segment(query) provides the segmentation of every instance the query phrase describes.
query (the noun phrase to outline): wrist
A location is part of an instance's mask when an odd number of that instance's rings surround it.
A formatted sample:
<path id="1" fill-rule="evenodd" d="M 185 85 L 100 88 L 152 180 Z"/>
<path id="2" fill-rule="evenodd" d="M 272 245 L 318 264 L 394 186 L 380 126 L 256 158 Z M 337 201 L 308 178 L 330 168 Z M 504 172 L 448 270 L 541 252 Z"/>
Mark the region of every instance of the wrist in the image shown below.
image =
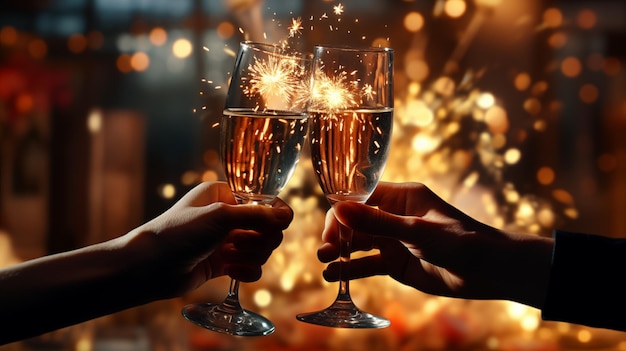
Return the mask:
<path id="1" fill-rule="evenodd" d="M 514 267 L 510 276 L 514 288 L 511 292 L 511 300 L 541 309 L 544 303 L 549 282 L 554 242 L 552 238 L 543 237 L 531 235 L 519 235 L 512 246 L 515 254 L 511 255 L 516 262 L 511 262 Z"/>

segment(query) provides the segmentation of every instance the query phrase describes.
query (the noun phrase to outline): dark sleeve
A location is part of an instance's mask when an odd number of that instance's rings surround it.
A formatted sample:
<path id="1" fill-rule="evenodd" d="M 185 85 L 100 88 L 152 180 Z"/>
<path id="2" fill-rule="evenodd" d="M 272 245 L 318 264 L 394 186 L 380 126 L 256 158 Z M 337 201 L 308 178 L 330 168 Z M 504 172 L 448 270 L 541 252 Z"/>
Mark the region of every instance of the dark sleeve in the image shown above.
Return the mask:
<path id="1" fill-rule="evenodd" d="M 546 300 L 542 312 L 543 320 L 559 321 L 595 327 L 626 331 L 626 290 L 625 286 L 626 278 L 626 239 L 617 239 L 594 235 L 555 231 L 554 236 L 555 240 L 550 277 Z"/>

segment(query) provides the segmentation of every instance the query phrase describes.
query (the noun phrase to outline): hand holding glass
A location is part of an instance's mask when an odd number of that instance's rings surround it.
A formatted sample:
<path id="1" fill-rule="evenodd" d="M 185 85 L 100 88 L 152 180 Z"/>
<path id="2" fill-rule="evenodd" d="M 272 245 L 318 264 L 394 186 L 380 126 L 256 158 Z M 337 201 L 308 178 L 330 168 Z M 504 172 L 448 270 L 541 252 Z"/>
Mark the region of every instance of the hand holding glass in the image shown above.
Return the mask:
<path id="1" fill-rule="evenodd" d="M 384 48 L 359 49 L 316 46 L 314 53 L 312 94 L 309 109 L 311 157 L 318 181 L 329 203 L 333 205 L 340 201 L 355 201 L 364 203 L 376 186 L 383 172 L 387 160 L 392 129 L 393 109 L 393 50 Z M 297 315 L 297 319 L 304 322 L 331 327 L 354 328 L 381 328 L 390 325 L 388 320 L 360 310 L 351 300 L 345 262 L 349 262 L 352 231 L 340 224 L 340 261 L 342 272 L 337 298 L 329 307 L 321 311 Z"/>
<path id="2" fill-rule="evenodd" d="M 311 55 L 295 51 L 276 45 L 247 42 L 241 42 L 226 100 L 226 104 L 221 122 L 220 139 L 221 156 L 227 180 L 239 204 L 255 204 L 269 206 L 291 177 L 298 162 L 307 131 L 306 105 L 309 95 Z M 261 315 L 242 309 L 238 299 L 239 281 L 232 279 L 228 295 L 222 303 L 191 304 L 184 307 L 182 312 L 186 319 L 198 325 L 214 331 L 240 336 L 259 336 L 271 334 L 275 329 L 271 321 Z"/>

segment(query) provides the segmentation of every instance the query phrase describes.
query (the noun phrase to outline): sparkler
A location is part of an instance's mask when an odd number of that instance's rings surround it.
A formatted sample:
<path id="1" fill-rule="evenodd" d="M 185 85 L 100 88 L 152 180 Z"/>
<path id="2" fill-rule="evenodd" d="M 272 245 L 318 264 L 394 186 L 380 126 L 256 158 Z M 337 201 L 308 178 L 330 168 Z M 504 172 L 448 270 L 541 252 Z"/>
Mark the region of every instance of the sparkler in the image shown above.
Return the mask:
<path id="1" fill-rule="evenodd" d="M 302 78 L 306 71 L 305 67 L 300 66 L 296 58 L 287 56 L 270 56 L 267 60 L 255 59 L 254 63 L 248 67 L 251 78 L 246 82 L 249 84 L 242 89 L 247 96 L 260 95 L 268 106 L 272 103 L 289 104 L 296 104 L 304 102 L 303 99 L 308 91 L 308 86 L 303 86 Z"/>

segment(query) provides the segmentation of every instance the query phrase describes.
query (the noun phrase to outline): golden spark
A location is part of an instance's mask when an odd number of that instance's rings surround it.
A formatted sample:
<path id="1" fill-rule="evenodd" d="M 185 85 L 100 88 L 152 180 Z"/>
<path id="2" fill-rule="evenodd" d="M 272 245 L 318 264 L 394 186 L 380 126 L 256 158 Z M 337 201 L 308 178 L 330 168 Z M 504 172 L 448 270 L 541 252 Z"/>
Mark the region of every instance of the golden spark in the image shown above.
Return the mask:
<path id="1" fill-rule="evenodd" d="M 376 92 L 375 92 L 370 84 L 366 84 L 363 88 L 362 90 L 362 94 L 365 98 L 369 100 L 373 100 L 374 95 L 376 95 Z"/>
<path id="2" fill-rule="evenodd" d="M 344 12 L 344 8 L 342 4 L 341 3 L 333 7 L 334 12 L 336 15 L 340 15 Z"/>
<path id="3" fill-rule="evenodd" d="M 304 68 L 299 65 L 296 58 L 271 56 L 266 60 L 255 59 L 255 62 L 249 66 L 250 76 L 249 85 L 244 88 L 244 93 L 250 97 L 257 94 L 267 101 L 277 98 L 281 101 L 288 102 L 292 101 L 298 97 L 301 89 L 302 76 L 306 73 Z"/>
<path id="4" fill-rule="evenodd" d="M 315 110 L 339 110 L 348 108 L 356 105 L 356 97 L 355 88 L 358 82 L 348 81 L 348 74 L 344 71 L 334 76 L 330 77 L 319 70 L 316 74 L 314 86 L 311 93 L 311 107 Z"/>
<path id="5" fill-rule="evenodd" d="M 302 23 L 302 21 L 300 17 L 299 17 L 296 19 L 292 18 L 292 23 L 290 27 L 289 28 L 289 36 L 290 38 L 295 36 L 297 34 L 301 34 L 301 30 L 303 30 Z"/>

